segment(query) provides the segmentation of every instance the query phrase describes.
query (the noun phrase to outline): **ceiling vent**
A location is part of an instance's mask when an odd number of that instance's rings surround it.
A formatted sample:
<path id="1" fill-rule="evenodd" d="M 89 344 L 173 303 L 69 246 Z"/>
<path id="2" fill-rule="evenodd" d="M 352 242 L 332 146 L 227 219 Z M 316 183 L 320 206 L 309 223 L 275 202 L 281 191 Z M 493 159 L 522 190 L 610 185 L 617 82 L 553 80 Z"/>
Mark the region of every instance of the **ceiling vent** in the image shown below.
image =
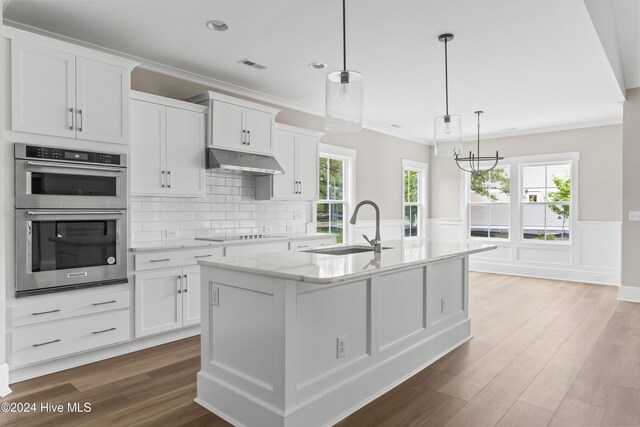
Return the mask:
<path id="1" fill-rule="evenodd" d="M 255 62 L 245 58 L 239 61 L 238 62 L 247 66 L 261 70 L 263 70 L 267 68 L 266 66 Z"/>

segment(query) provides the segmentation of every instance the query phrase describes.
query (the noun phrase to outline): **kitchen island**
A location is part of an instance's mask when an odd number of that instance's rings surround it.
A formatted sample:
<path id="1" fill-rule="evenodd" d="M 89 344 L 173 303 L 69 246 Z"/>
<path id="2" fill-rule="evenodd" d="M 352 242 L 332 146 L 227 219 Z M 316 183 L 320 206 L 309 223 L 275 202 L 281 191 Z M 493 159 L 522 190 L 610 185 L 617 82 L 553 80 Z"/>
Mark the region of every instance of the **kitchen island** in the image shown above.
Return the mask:
<path id="1" fill-rule="evenodd" d="M 300 252 L 296 253 L 276 253 L 211 259 L 199 262 L 202 267 L 202 315 L 201 370 L 198 374 L 196 402 L 235 425 L 256 426 L 312 426 L 331 425 L 410 377 L 471 338 L 468 311 L 468 256 L 473 253 L 490 250 L 496 246 L 433 242 L 422 240 L 386 241 L 380 254 L 370 251 L 348 254 Z"/>

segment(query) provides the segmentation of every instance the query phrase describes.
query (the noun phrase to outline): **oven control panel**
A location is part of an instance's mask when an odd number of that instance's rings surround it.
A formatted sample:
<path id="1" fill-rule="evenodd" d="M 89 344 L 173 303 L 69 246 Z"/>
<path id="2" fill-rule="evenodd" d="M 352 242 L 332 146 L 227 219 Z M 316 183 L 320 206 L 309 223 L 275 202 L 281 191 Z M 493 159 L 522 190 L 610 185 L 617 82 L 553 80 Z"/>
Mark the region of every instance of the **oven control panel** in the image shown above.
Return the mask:
<path id="1" fill-rule="evenodd" d="M 114 165 L 121 166 L 121 155 L 117 154 L 73 150 L 58 148 L 26 145 L 26 158 L 65 161 Z"/>

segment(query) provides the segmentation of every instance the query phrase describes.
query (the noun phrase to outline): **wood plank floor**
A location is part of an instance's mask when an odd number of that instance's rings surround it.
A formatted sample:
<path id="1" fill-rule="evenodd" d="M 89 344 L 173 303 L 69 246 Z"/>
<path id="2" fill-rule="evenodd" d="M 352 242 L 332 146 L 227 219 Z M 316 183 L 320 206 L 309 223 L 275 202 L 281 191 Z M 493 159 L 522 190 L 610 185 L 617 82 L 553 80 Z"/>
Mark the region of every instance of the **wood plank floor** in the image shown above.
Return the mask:
<path id="1" fill-rule="evenodd" d="M 617 288 L 612 287 L 487 274 L 472 273 L 470 284 L 470 305 L 473 339 L 399 386 L 369 404 L 339 423 L 339 427 L 364 426 L 598 426 L 640 426 L 640 304 L 617 302 Z M 91 413 L 0 414 L 0 426 L 104 425 L 127 426 L 225 426 L 229 424 L 192 402 L 196 392 L 195 376 L 199 368 L 199 338 L 195 337 L 11 385 L 14 392 L 1 401 L 64 404 L 68 402 L 91 403 Z"/>

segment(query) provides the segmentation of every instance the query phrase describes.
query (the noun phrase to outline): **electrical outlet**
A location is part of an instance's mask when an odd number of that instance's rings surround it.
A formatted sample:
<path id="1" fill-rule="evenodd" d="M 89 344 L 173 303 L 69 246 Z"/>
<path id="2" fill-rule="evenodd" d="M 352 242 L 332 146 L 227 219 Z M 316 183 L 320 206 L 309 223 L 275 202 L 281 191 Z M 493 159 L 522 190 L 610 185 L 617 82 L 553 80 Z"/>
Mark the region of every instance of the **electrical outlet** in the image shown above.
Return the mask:
<path id="1" fill-rule="evenodd" d="M 210 295 L 211 293 L 211 305 L 214 306 L 219 306 L 219 289 L 220 288 L 212 286 L 215 284 L 211 281 L 209 281 L 209 285 L 211 290 Z"/>
<path id="2" fill-rule="evenodd" d="M 629 211 L 629 221 L 640 221 L 640 211 Z"/>
<path id="3" fill-rule="evenodd" d="M 442 297 L 441 300 L 441 313 L 444 313 L 446 308 L 446 304 L 444 299 Z"/>
<path id="4" fill-rule="evenodd" d="M 166 237 L 169 238 L 177 238 L 178 236 L 178 231 L 177 229 L 175 230 L 166 230 Z"/>
<path id="5" fill-rule="evenodd" d="M 347 337 L 348 336 L 344 335 L 337 338 L 337 359 L 342 358 L 346 356 L 347 354 Z"/>

